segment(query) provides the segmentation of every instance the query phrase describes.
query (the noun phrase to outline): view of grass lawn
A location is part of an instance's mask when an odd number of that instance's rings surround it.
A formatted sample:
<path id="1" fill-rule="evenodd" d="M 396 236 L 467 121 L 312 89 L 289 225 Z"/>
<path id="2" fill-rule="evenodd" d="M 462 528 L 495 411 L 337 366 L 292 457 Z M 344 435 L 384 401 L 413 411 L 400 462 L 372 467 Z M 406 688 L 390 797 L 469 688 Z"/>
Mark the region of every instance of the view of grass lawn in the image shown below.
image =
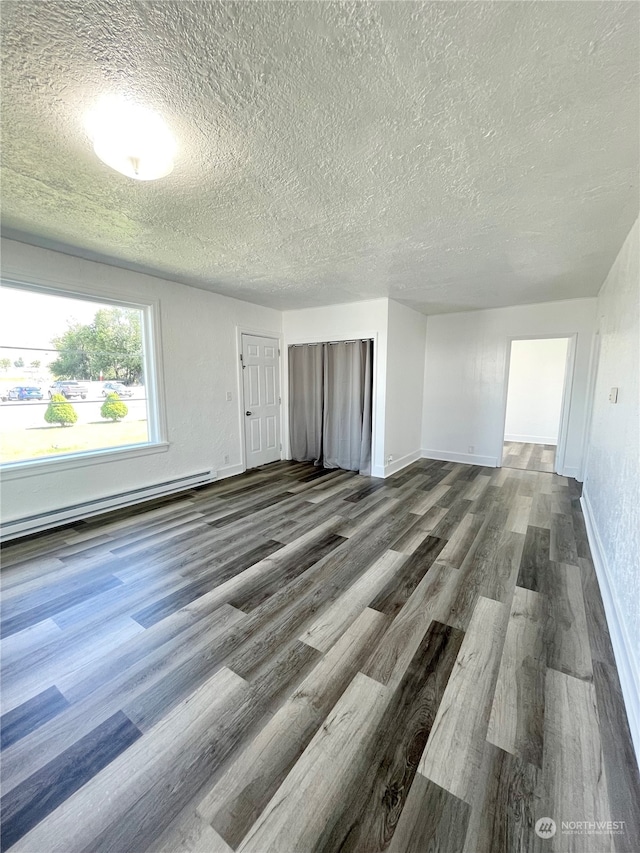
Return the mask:
<path id="1" fill-rule="evenodd" d="M 93 450 L 116 446 L 145 443 L 148 441 L 147 420 L 114 422 L 107 421 L 84 423 L 66 427 L 60 426 L 46 426 L 4 431 L 0 436 L 0 460 L 4 463 L 21 461 L 32 458 Z"/>

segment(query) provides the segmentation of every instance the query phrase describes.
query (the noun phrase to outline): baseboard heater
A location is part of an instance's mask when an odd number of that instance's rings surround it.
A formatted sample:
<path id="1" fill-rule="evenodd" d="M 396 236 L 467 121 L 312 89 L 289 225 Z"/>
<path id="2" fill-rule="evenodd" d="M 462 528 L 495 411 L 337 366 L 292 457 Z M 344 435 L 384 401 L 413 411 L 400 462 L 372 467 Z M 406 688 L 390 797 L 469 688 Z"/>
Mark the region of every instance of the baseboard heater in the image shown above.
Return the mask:
<path id="1" fill-rule="evenodd" d="M 18 519 L 4 523 L 0 535 L 0 541 L 5 542 L 18 537 L 33 534 L 78 521 L 107 511 L 126 507 L 159 497 L 206 485 L 216 480 L 216 472 L 208 470 L 202 472 L 123 492 L 113 495 Z"/>

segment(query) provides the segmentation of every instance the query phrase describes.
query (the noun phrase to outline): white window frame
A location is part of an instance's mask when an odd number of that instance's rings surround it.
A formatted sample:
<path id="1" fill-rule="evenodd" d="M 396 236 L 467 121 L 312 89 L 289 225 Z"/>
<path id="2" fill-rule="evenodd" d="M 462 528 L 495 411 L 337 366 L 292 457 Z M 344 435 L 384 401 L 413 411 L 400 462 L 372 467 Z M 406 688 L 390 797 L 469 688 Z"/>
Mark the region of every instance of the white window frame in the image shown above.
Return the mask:
<path id="1" fill-rule="evenodd" d="M 142 334 L 145 388 L 147 399 L 147 419 L 148 441 L 144 443 L 76 452 L 0 464 L 0 474 L 3 480 L 13 480 L 54 471 L 69 470 L 107 462 L 112 462 L 168 451 L 167 431 L 161 339 L 160 312 L 159 300 L 137 302 L 113 292 L 107 292 L 96 289 L 89 293 L 83 289 L 65 285 L 36 283 L 2 277 L 0 284 L 5 287 L 48 295 L 76 299 L 99 304 L 140 310 L 142 314 Z"/>

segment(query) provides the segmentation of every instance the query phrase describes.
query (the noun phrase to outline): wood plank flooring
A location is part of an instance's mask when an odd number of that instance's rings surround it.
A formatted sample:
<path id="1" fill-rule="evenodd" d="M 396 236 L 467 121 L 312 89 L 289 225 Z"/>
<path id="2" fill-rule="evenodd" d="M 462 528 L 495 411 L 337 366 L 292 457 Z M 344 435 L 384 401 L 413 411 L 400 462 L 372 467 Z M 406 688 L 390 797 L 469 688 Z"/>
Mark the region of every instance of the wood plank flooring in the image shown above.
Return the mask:
<path id="1" fill-rule="evenodd" d="M 580 509 L 578 483 L 531 468 L 533 452 L 523 467 L 495 469 L 422 459 L 385 481 L 286 461 L 217 484 L 6 545 L 2 552 L 2 849 L 32 853 L 159 853 L 163 851 L 214 853 L 296 853 L 333 851 L 437 853 L 591 853 L 640 850 L 640 786 L 613 654 Z M 557 834 L 544 840 L 534 832 L 537 819 L 554 819 Z M 588 828 L 592 821 L 616 821 L 616 831 Z"/>
<path id="2" fill-rule="evenodd" d="M 503 454 L 502 463 L 503 467 L 550 473 L 554 473 L 556 445 L 550 445 L 505 441 L 503 447 Z"/>

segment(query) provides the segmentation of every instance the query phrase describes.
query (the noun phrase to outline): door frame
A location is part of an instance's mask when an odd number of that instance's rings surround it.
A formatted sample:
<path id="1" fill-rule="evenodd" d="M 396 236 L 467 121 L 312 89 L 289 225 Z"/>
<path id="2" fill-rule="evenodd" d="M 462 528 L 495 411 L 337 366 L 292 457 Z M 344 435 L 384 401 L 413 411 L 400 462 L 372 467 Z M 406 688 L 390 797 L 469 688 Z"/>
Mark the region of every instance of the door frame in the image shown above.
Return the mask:
<path id="1" fill-rule="evenodd" d="M 592 345 L 590 356 L 588 380 L 586 398 L 586 408 L 581 457 L 581 462 L 577 479 L 582 483 L 588 469 L 589 455 L 591 444 L 590 440 L 593 417 L 594 402 L 597 383 L 600 358 L 601 336 L 600 328 L 598 327 L 595 332 L 592 341 Z"/>
<path id="2" fill-rule="evenodd" d="M 555 474 L 563 475 L 565 468 L 566 444 L 571 405 L 574 378 L 577 341 L 577 333 L 573 333 L 560 333 L 532 335 L 515 335 L 507 338 L 507 343 L 503 384 L 503 396 L 501 426 L 501 431 L 496 455 L 498 468 L 502 467 L 503 450 L 505 430 L 512 345 L 514 341 L 533 340 L 568 339 L 560 415 L 560 423 L 554 465 Z"/>
<path id="3" fill-rule="evenodd" d="M 283 454 L 284 450 L 283 415 L 284 404 L 283 387 L 283 350 L 284 346 L 282 333 L 276 331 L 236 325 L 236 384 L 237 412 L 240 449 L 241 471 L 233 471 L 233 473 L 242 473 L 247 471 L 245 425 L 244 388 L 241 356 L 242 352 L 242 338 L 243 334 L 267 338 L 277 342 L 279 355 L 280 411 L 280 459 L 286 458 Z"/>

